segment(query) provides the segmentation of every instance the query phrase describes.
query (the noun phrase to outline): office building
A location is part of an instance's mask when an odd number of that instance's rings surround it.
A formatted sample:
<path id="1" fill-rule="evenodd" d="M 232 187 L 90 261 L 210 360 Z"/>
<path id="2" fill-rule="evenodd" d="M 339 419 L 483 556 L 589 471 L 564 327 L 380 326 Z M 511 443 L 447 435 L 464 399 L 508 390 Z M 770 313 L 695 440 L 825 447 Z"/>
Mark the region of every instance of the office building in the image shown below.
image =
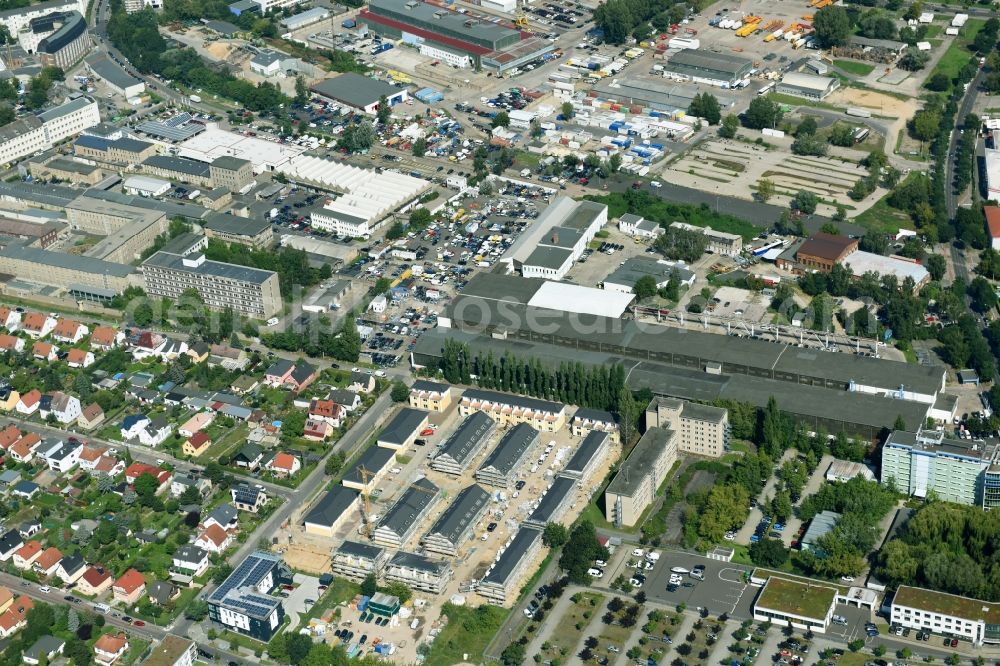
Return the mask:
<path id="1" fill-rule="evenodd" d="M 893 596 L 890 608 L 890 623 L 910 629 L 967 640 L 978 648 L 986 644 L 995 645 L 1000 643 L 1000 604 L 931 590 L 901 585 Z"/>
<path id="2" fill-rule="evenodd" d="M 235 312 L 253 317 L 266 319 L 282 311 L 282 301 L 277 273 L 269 271 L 207 260 L 203 254 L 184 256 L 160 251 L 142 263 L 142 276 L 146 292 L 153 296 L 176 299 L 187 289 L 196 289 L 208 307 L 221 310 L 230 308 Z"/>
<path id="3" fill-rule="evenodd" d="M 373 115 L 377 113 L 383 96 L 390 107 L 406 102 L 408 98 L 407 90 L 362 74 L 346 72 L 331 78 L 322 80 L 312 86 L 311 90 L 320 97 L 345 106 L 353 111 Z"/>
<path id="4" fill-rule="evenodd" d="M 10 36 L 17 39 L 22 32 L 28 30 L 32 21 L 54 13 L 76 12 L 81 15 L 85 15 L 87 11 L 87 3 L 82 0 L 51 0 L 11 9 L 0 11 L 0 24 L 6 27 Z"/>
<path id="5" fill-rule="evenodd" d="M 964 504 L 986 506 L 986 497 L 984 490 L 986 472 L 991 465 L 1000 461 L 1000 452 L 997 445 L 946 438 L 942 431 L 922 430 L 915 433 L 897 430 L 891 433 L 882 448 L 880 481 L 884 484 L 892 483 L 898 490 L 925 499 L 931 491 L 938 499 Z"/>
<path id="6" fill-rule="evenodd" d="M 726 409 L 669 398 L 654 398 L 646 408 L 645 417 L 646 427 L 658 427 L 675 431 L 679 452 L 709 457 L 720 457 L 727 451 L 730 435 L 730 426 Z"/>
<path id="7" fill-rule="evenodd" d="M 753 617 L 755 621 L 772 623 L 780 627 L 785 626 L 815 633 L 825 633 L 832 619 L 839 594 L 835 587 L 806 579 L 794 579 L 771 575 L 764 583 L 753 604 Z"/>
<path id="8" fill-rule="evenodd" d="M 466 416 L 478 410 L 492 417 L 500 426 L 526 424 L 541 432 L 557 432 L 565 425 L 567 418 L 567 408 L 564 404 L 522 396 L 488 390 L 470 388 L 464 391 L 459 404 L 460 415 Z"/>
<path id="9" fill-rule="evenodd" d="M 156 144 L 127 137 L 122 137 L 111 139 L 84 134 L 77 139 L 73 145 L 75 155 L 97 161 L 119 165 L 137 164 L 149 157 L 156 154 Z"/>
<path id="10" fill-rule="evenodd" d="M 374 543 L 389 548 L 402 548 L 415 532 L 419 524 L 436 505 L 440 495 L 440 489 L 426 478 L 421 478 L 409 486 L 380 520 L 372 536 Z"/>
<path id="11" fill-rule="evenodd" d="M 256 551 L 248 556 L 233 572 L 228 578 L 208 595 L 209 618 L 228 630 L 249 636 L 259 641 L 268 642 L 282 625 L 284 614 L 281 598 L 269 595 L 279 584 L 279 569 L 284 565 L 279 556 L 264 551 Z"/>
<path id="12" fill-rule="evenodd" d="M 334 549 L 332 556 L 332 570 L 334 574 L 356 581 L 363 581 L 369 574 L 379 578 L 389 558 L 388 554 L 385 549 L 370 544 L 351 541 L 344 541 Z"/>
<path id="13" fill-rule="evenodd" d="M 61 105 L 32 116 L 26 116 L 0 128 L 0 164 L 9 164 L 20 159 L 52 148 L 61 141 L 101 122 L 97 103 L 91 98 L 80 96 Z"/>
<path id="14" fill-rule="evenodd" d="M 447 561 L 431 559 L 411 552 L 399 551 L 391 558 L 386 566 L 384 576 L 387 582 L 399 582 L 407 585 L 412 589 L 435 594 L 442 594 L 453 576 L 453 570 Z"/>
<path id="15" fill-rule="evenodd" d="M 426 551 L 450 557 L 455 557 L 460 546 L 474 535 L 474 530 L 476 525 L 488 509 L 491 495 L 479 485 L 473 484 L 459 492 L 450 506 L 446 509 L 422 538 L 421 543 Z"/>
<path id="16" fill-rule="evenodd" d="M 475 473 L 476 480 L 486 485 L 501 488 L 508 488 L 514 483 L 517 471 L 530 449 L 539 443 L 540 437 L 539 432 L 525 423 L 519 423 L 507 432 Z"/>
<path id="17" fill-rule="evenodd" d="M 497 605 L 503 605 L 515 599 L 523 580 L 528 574 L 529 568 L 535 561 L 542 548 L 542 530 L 529 526 L 522 526 L 507 546 L 490 567 L 476 587 L 477 592 L 491 603 Z"/>
<path id="18" fill-rule="evenodd" d="M 440 448 L 430 463 L 431 469 L 453 475 L 459 475 L 464 471 L 471 461 L 481 450 L 496 430 L 496 422 L 484 413 L 479 411 L 469 414 L 449 437 Z"/>
<path id="19" fill-rule="evenodd" d="M 606 519 L 617 526 L 631 526 L 637 524 L 644 510 L 653 502 L 657 490 L 664 481 L 677 458 L 677 436 L 673 431 L 656 427 L 647 429 L 626 460 L 622 462 L 614 478 L 605 490 L 605 505 Z"/>

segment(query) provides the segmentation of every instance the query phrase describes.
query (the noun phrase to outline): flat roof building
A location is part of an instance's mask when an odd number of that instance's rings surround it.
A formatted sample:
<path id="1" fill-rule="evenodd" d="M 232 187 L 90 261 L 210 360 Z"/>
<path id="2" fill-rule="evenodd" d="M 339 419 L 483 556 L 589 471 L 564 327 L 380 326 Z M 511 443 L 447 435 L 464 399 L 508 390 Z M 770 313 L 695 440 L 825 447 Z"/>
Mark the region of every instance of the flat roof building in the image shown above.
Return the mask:
<path id="1" fill-rule="evenodd" d="M 816 633 L 825 633 L 832 618 L 838 596 L 838 590 L 834 586 L 810 582 L 806 579 L 798 580 L 771 575 L 764 584 L 753 605 L 754 620 L 761 622 L 770 622 L 779 626 L 787 626 Z"/>
<path id="2" fill-rule="evenodd" d="M 786 94 L 810 99 L 821 100 L 840 87 L 840 80 L 835 77 L 824 76 L 802 72 L 789 72 L 785 74 L 777 85 L 776 91 L 781 94 Z"/>
<path id="3" fill-rule="evenodd" d="M 658 289 L 666 287 L 670 280 L 676 277 L 680 285 L 690 287 L 694 284 L 696 277 L 694 272 L 681 263 L 646 258 L 640 256 L 630 258 L 616 268 L 603 280 L 603 289 L 607 291 L 613 291 L 625 294 L 632 294 L 636 283 L 641 279 L 648 276 L 654 279 Z"/>
<path id="4" fill-rule="evenodd" d="M 88 292 L 97 300 L 103 300 L 105 295 L 109 298 L 138 283 L 138 277 L 133 267 L 80 255 L 75 255 L 45 250 L 16 243 L 11 243 L 0 249 L 0 273 L 16 276 L 40 284 L 79 292 L 83 299 Z"/>
<path id="5" fill-rule="evenodd" d="M 995 149 L 985 148 L 984 153 L 986 183 L 987 201 L 1000 201 L 1000 150 Z"/>
<path id="6" fill-rule="evenodd" d="M 496 430 L 496 424 L 494 420 L 482 412 L 477 411 L 469 414 L 441 446 L 430 463 L 431 469 L 453 475 L 459 475 L 464 471 L 471 461 L 481 450 Z"/>
<path id="7" fill-rule="evenodd" d="M 727 451 L 730 438 L 730 427 L 727 409 L 670 398 L 654 398 L 646 408 L 645 417 L 645 427 L 660 427 L 674 431 L 677 435 L 677 445 L 680 452 L 709 457 L 718 458 Z"/>
<path id="8" fill-rule="evenodd" d="M 381 519 L 373 534 L 373 540 L 376 544 L 393 548 L 402 548 L 415 532 L 419 524 L 435 506 L 440 497 L 440 489 L 426 478 L 421 478 L 408 487 Z"/>
<path id="9" fill-rule="evenodd" d="M 917 433 L 895 430 L 889 436 L 882 448 L 881 472 L 880 481 L 884 484 L 893 483 L 898 490 L 923 499 L 932 493 L 941 500 L 970 505 L 984 506 L 984 487 L 986 472 L 991 465 L 1000 462 L 1000 448 L 995 443 L 975 442 L 947 438 L 942 431 L 921 430 Z"/>
<path id="10" fill-rule="evenodd" d="M 743 57 L 709 51 L 701 49 L 683 49 L 669 57 L 664 65 L 666 71 L 689 78 L 696 82 L 712 85 L 730 87 L 748 76 L 753 66 L 752 60 Z"/>
<path id="11" fill-rule="evenodd" d="M 258 249 L 270 247 L 275 242 L 271 222 L 262 217 L 238 217 L 230 213 L 216 213 L 208 216 L 202 225 L 208 238 L 216 238 L 227 243 L 235 243 L 245 245 Z"/>
<path id="12" fill-rule="evenodd" d="M 207 306 L 220 310 L 229 308 L 238 313 L 257 318 L 266 319 L 281 311 L 283 307 L 278 274 L 270 271 L 207 260 L 203 254 L 183 256 L 160 251 L 142 263 L 142 276 L 146 291 L 151 295 L 176 299 L 187 289 L 193 288 L 197 290 Z"/>
<path id="13" fill-rule="evenodd" d="M 489 507 L 490 493 L 478 485 L 473 484 L 460 491 L 451 504 L 442 514 L 422 538 L 421 543 L 426 551 L 455 558 L 461 545 L 472 536 L 476 525 Z"/>
<path id="14" fill-rule="evenodd" d="M 561 280 L 578 259 L 599 230 L 607 224 L 607 206 L 595 202 L 575 200 L 564 195 L 555 198 L 528 229 L 521 233 L 500 259 L 508 268 L 510 272 L 519 271 L 523 276 Z"/>
<path id="15" fill-rule="evenodd" d="M 977 647 L 986 644 L 997 645 L 1000 641 L 1000 604 L 901 584 L 895 592 L 890 607 L 890 622 L 895 625 L 926 632 L 967 640 Z"/>
<path id="16" fill-rule="evenodd" d="M 360 490 L 366 486 L 369 491 L 373 489 L 378 484 L 388 471 L 390 464 L 395 458 L 394 450 L 378 446 L 369 446 L 361 455 L 351 469 L 346 472 L 342 479 L 343 486 Z M 368 473 L 366 478 L 362 479 L 362 468 Z"/>
<path id="17" fill-rule="evenodd" d="M 145 91 L 145 84 L 142 80 L 130 75 L 120 66 L 105 55 L 96 52 L 85 59 L 87 69 L 96 77 L 100 79 L 114 92 L 128 99 L 136 97 Z"/>
<path id="18" fill-rule="evenodd" d="M 562 475 L 571 476 L 580 480 L 582 487 L 589 487 L 594 474 L 612 451 L 611 439 L 608 433 L 598 430 L 590 430 L 561 472 Z"/>
<path id="19" fill-rule="evenodd" d="M 357 490 L 341 485 L 333 488 L 325 493 L 308 512 L 303 519 L 303 523 L 306 533 L 324 537 L 333 538 L 343 523 L 353 512 L 359 501 L 360 494 Z"/>
<path id="20" fill-rule="evenodd" d="M 250 555 L 216 588 L 208 596 L 209 618 L 229 630 L 249 636 L 259 641 L 268 642 L 282 625 L 284 614 L 281 598 L 269 595 L 279 584 L 279 568 L 284 564 L 279 556 L 261 551 L 256 551 Z"/>
<path id="21" fill-rule="evenodd" d="M 539 432 L 525 423 L 519 423 L 507 432 L 475 473 L 476 480 L 486 485 L 501 488 L 508 488 L 513 484 L 518 468 L 524 460 L 527 452 L 539 442 L 540 438 Z"/>
<path id="22" fill-rule="evenodd" d="M 677 439 L 674 431 L 655 427 L 647 429 L 626 460 L 622 462 L 614 478 L 605 490 L 605 512 L 607 520 L 617 526 L 631 526 L 637 524 L 643 512 L 654 500 L 656 492 L 665 479 L 677 458 Z"/>
<path id="23" fill-rule="evenodd" d="M 521 582 L 528 572 L 529 567 L 536 559 L 542 548 L 542 530 L 535 527 L 522 526 L 507 546 L 490 567 L 477 586 L 475 591 L 493 604 L 503 605 L 515 599 Z"/>

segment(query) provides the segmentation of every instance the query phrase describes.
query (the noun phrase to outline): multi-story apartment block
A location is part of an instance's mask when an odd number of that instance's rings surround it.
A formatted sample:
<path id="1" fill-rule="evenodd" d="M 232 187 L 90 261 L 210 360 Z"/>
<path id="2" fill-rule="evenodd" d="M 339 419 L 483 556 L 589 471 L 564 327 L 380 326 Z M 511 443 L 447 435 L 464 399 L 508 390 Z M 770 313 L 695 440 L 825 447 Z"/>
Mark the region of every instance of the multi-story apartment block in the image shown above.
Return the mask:
<path id="1" fill-rule="evenodd" d="M 542 548 L 542 531 L 534 527 L 523 526 L 517 532 L 509 544 L 497 558 L 486 574 L 477 585 L 476 591 L 495 605 L 503 605 L 516 596 L 521 582 Z"/>
<path id="2" fill-rule="evenodd" d="M 456 556 L 459 548 L 473 533 L 475 526 L 489 507 L 490 493 L 474 483 L 459 492 L 452 503 L 440 516 L 422 538 L 421 542 L 427 551 L 450 557 Z"/>
<path id="3" fill-rule="evenodd" d="M 662 484 L 677 458 L 677 437 L 675 431 L 654 427 L 647 429 L 629 456 L 621 465 L 615 477 L 605 490 L 606 519 L 616 525 L 635 526 L 645 508 L 653 501 L 658 487 Z"/>
<path id="4" fill-rule="evenodd" d="M 82 0 L 50 0 L 45 2 L 37 3 L 0 12 L 0 24 L 6 27 L 10 35 L 16 39 L 21 32 L 28 29 L 32 20 L 43 17 L 53 13 L 75 11 L 82 15 L 86 14 L 88 3 Z"/>
<path id="5" fill-rule="evenodd" d="M 698 404 L 677 399 L 659 397 L 654 399 L 646 409 L 645 418 L 646 427 L 659 427 L 674 431 L 677 435 L 678 451 L 709 457 L 718 457 L 724 454 L 729 446 L 730 428 L 727 409 Z"/>
<path id="6" fill-rule="evenodd" d="M 947 439 L 943 432 L 922 430 L 915 433 L 897 430 L 892 432 L 883 446 L 880 480 L 883 484 L 893 483 L 898 490 L 919 497 L 925 497 L 932 492 L 941 500 L 971 505 L 976 504 L 989 508 L 995 507 L 996 493 L 992 490 L 988 494 L 983 491 L 991 464 L 997 462 L 998 445 Z"/>
<path id="7" fill-rule="evenodd" d="M 385 581 L 390 582 L 402 582 L 413 589 L 435 594 L 439 594 L 443 592 L 452 578 L 453 571 L 448 561 L 432 560 L 424 556 L 404 551 L 398 551 L 391 559 L 385 569 Z"/>
<path id="8" fill-rule="evenodd" d="M 380 576 L 385 565 L 388 560 L 388 554 L 383 548 L 369 544 L 350 541 L 345 541 L 333 550 L 331 569 L 334 573 L 352 580 L 361 581 L 369 575 Z"/>
<path id="9" fill-rule="evenodd" d="M 539 432 L 525 423 L 520 423 L 507 432 L 475 473 L 476 480 L 490 486 L 502 488 L 507 488 L 515 482 L 516 471 L 525 459 L 529 450 L 539 443 L 540 437 Z"/>
<path id="10" fill-rule="evenodd" d="M 476 411 L 484 412 L 501 425 L 514 425 L 525 423 L 542 432 L 556 432 L 565 425 L 567 418 L 567 410 L 566 405 L 559 403 L 511 394 L 479 389 L 465 389 L 459 405 L 461 415 L 466 416 Z"/>
<path id="11" fill-rule="evenodd" d="M 88 97 L 82 96 L 36 115 L 19 119 L 0 129 L 0 164 L 7 164 L 42 151 L 48 150 L 61 141 L 101 122 L 97 103 Z"/>
<path id="12" fill-rule="evenodd" d="M 281 311 L 282 305 L 278 274 L 274 272 L 208 260 L 201 254 L 185 256 L 159 251 L 142 264 L 142 275 L 146 290 L 150 295 L 176 299 L 187 289 L 196 289 L 208 307 L 219 309 L 231 308 L 236 312 L 258 318 L 268 318 Z"/>
<path id="13" fill-rule="evenodd" d="M 486 443 L 496 430 L 496 423 L 483 412 L 474 412 L 467 416 L 454 432 L 449 437 L 440 448 L 430 464 L 432 469 L 451 475 L 460 475 Z"/>
<path id="14" fill-rule="evenodd" d="M 212 591 L 208 598 L 210 619 L 220 624 L 226 629 L 244 634 L 265 642 L 270 640 L 283 623 L 284 609 L 280 598 L 269 594 L 279 583 L 279 568 L 283 564 L 279 556 L 261 551 L 256 551 L 247 557 L 225 581 Z"/>

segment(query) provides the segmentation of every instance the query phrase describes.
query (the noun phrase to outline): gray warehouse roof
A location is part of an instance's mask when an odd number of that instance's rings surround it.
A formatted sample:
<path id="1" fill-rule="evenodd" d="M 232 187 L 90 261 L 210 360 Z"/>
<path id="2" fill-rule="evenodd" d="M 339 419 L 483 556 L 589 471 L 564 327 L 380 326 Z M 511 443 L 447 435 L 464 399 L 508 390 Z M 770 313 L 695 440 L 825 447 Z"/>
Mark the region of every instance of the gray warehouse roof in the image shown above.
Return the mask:
<path id="1" fill-rule="evenodd" d="M 85 60 L 87 65 L 95 75 L 104 80 L 113 86 L 123 90 L 129 87 L 142 83 L 142 81 L 130 75 L 122 68 L 103 55 L 96 54 L 90 57 Z"/>
<path id="2" fill-rule="evenodd" d="M 311 89 L 320 95 L 348 105 L 355 108 L 362 108 L 378 101 L 381 96 L 391 96 L 401 92 L 405 89 L 356 73 L 348 72 L 333 78 L 323 80 L 313 85 Z"/>
<path id="3" fill-rule="evenodd" d="M 510 581 L 508 580 L 536 541 L 542 538 L 542 531 L 533 527 L 523 526 L 518 531 L 504 552 L 497 560 L 488 574 L 481 581 L 485 583 L 506 586 Z"/>
<path id="4" fill-rule="evenodd" d="M 677 271 L 679 280 L 683 282 L 690 280 L 695 275 L 692 271 L 684 266 L 676 265 L 669 266 L 656 260 L 639 257 L 634 257 L 627 260 L 606 277 L 605 281 L 613 284 L 633 286 L 641 278 L 648 275 L 653 277 L 658 284 L 670 280 L 675 270 Z"/>
<path id="5" fill-rule="evenodd" d="M 143 163 L 144 166 L 172 171 L 198 177 L 208 177 L 210 174 L 210 168 L 208 163 L 198 161 L 185 158 L 166 155 L 155 155 L 147 158 Z"/>
<path id="6" fill-rule="evenodd" d="M 363 467 L 373 474 L 382 470 L 394 458 L 395 453 L 392 449 L 376 446 L 370 446 L 358 459 L 354 466 L 344 475 L 343 480 L 346 482 L 353 482 L 357 484 L 365 483 L 361 478 L 360 469 Z"/>
<path id="7" fill-rule="evenodd" d="M 643 435 L 629 456 L 621 465 L 615 477 L 607 487 L 607 492 L 629 497 L 634 493 L 642 480 L 654 467 L 653 463 L 674 435 L 673 431 L 662 428 L 654 427 L 648 429 Z"/>
<path id="8" fill-rule="evenodd" d="M 698 68 L 703 70 L 708 69 L 727 73 L 732 76 L 736 76 L 746 69 L 751 67 L 752 61 L 746 58 L 723 53 L 719 53 L 700 49 L 683 49 L 669 58 L 669 64 Z"/>
<path id="9" fill-rule="evenodd" d="M 448 508 L 435 522 L 428 532 L 428 535 L 438 534 L 456 545 L 471 526 L 481 515 L 484 508 L 490 500 L 490 494 L 478 485 L 474 484 L 459 492 L 455 499 Z"/>
<path id="10" fill-rule="evenodd" d="M 385 527 L 398 535 L 403 535 L 421 518 L 438 496 L 440 489 L 433 483 L 425 478 L 421 478 L 408 487 L 379 522 L 379 528 Z"/>
<path id="11" fill-rule="evenodd" d="M 264 231 L 270 226 L 270 222 L 262 217 L 252 217 L 248 218 L 238 217 L 229 213 L 213 213 L 206 218 L 203 226 L 207 229 L 220 233 L 253 237 Z"/>
<path id="12" fill-rule="evenodd" d="M 530 447 L 536 443 L 539 437 L 539 432 L 525 423 L 520 423 L 507 432 L 480 467 L 480 471 L 491 467 L 504 475 L 513 471 L 520 462 Z"/>

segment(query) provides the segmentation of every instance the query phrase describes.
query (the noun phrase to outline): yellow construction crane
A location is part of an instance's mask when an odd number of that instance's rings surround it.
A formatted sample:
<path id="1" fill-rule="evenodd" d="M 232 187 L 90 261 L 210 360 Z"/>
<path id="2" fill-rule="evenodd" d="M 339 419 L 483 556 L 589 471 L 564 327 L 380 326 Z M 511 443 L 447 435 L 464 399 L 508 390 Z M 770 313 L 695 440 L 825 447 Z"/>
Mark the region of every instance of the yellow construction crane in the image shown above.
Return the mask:
<path id="1" fill-rule="evenodd" d="M 515 14 L 514 23 L 515 26 L 520 29 L 528 29 L 529 27 L 528 18 L 524 11 L 519 9 Z"/>

